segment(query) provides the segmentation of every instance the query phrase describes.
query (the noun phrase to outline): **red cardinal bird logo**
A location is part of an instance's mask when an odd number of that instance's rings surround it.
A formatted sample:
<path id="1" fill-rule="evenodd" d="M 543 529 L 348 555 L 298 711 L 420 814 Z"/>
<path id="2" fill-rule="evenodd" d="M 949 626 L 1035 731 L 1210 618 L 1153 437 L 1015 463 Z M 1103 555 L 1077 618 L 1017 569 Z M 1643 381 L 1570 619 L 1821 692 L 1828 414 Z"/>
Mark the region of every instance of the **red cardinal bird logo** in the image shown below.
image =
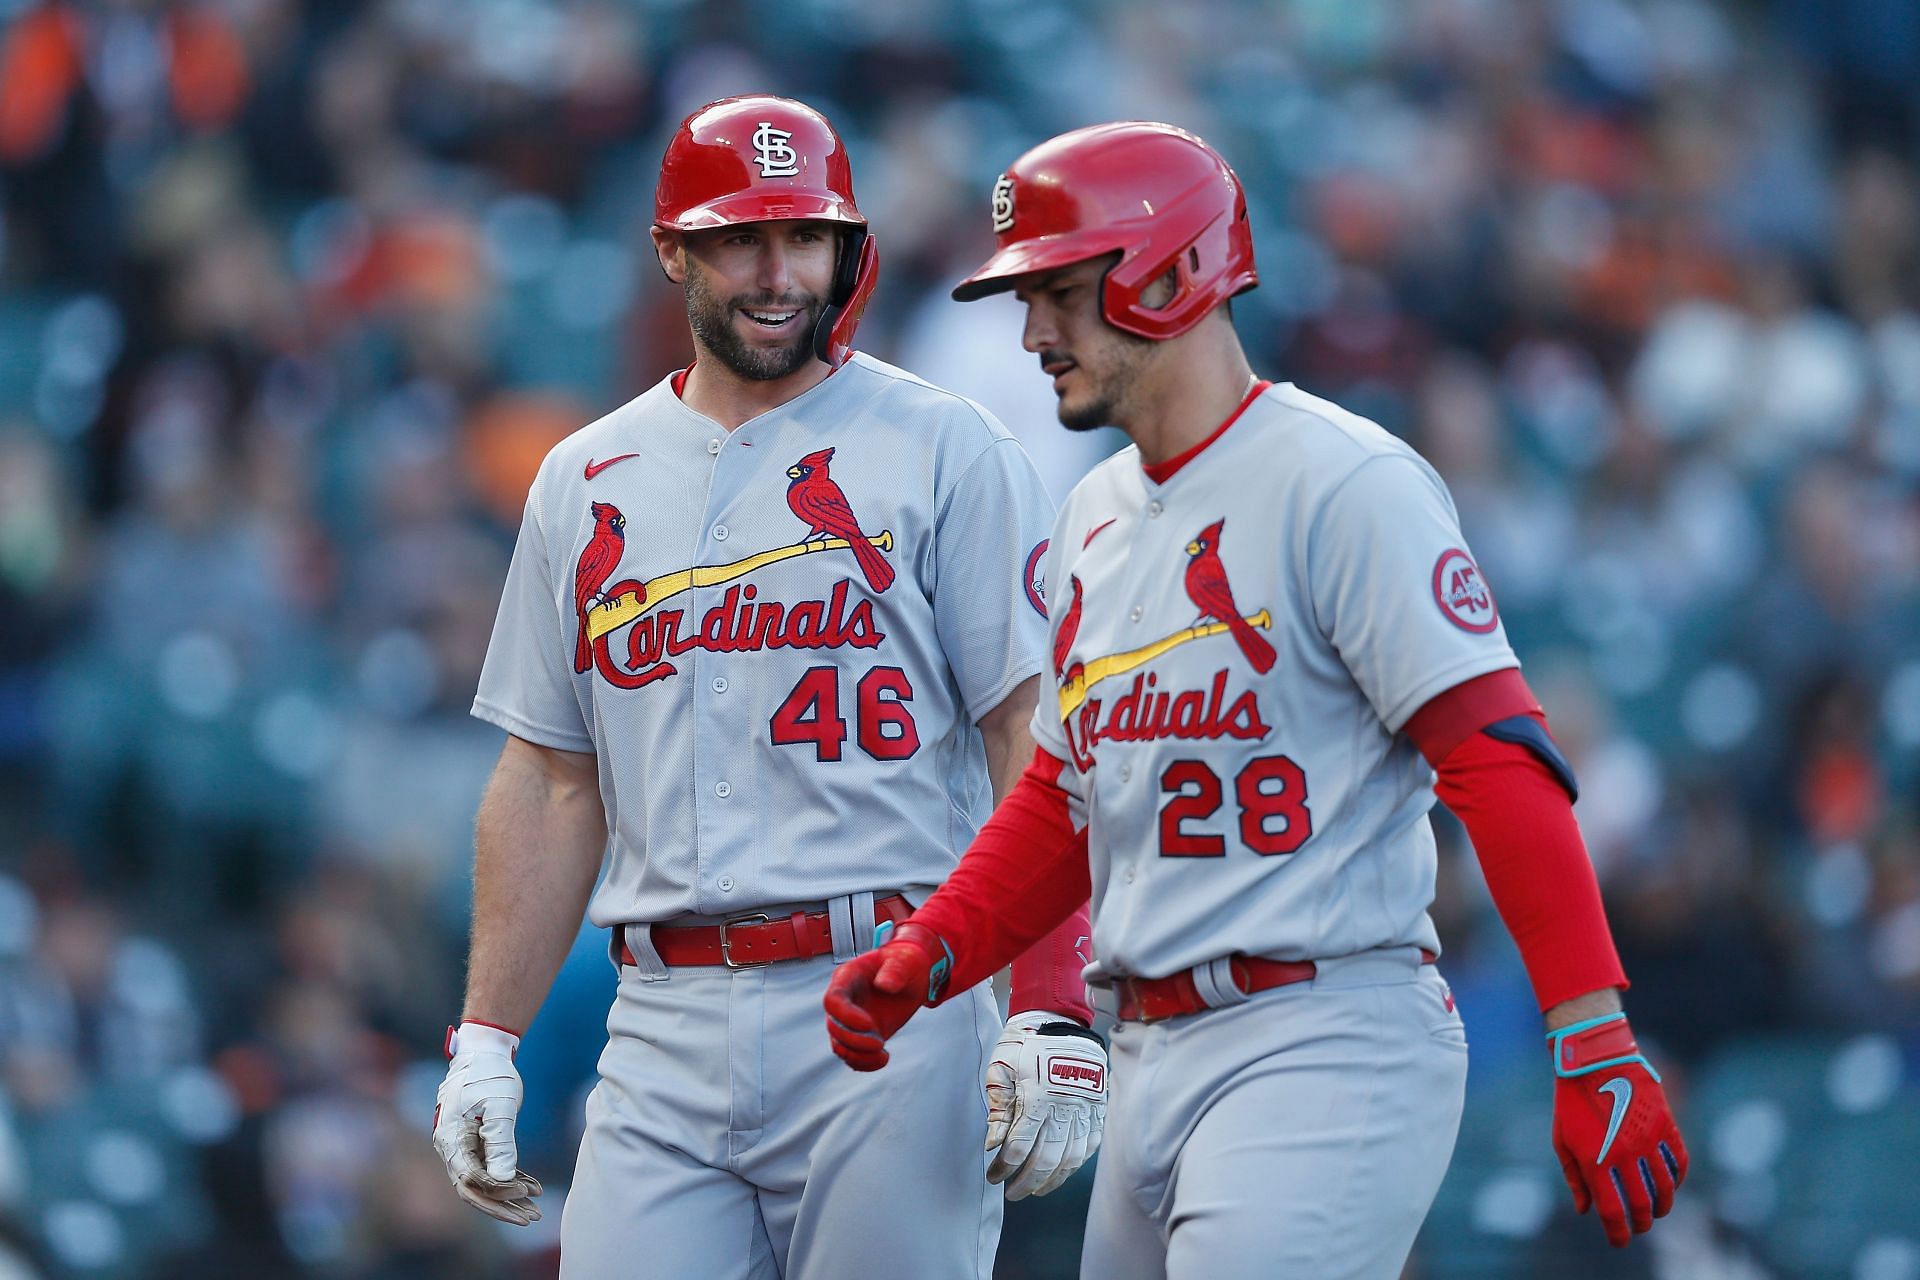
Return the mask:
<path id="1" fill-rule="evenodd" d="M 574 594 L 578 623 L 575 663 L 575 672 L 586 672 L 593 663 L 588 633 L 588 611 L 601 601 L 601 590 L 620 562 L 624 549 L 626 518 L 614 505 L 597 501 L 590 504 L 595 527 L 577 562 Z"/>
<path id="2" fill-rule="evenodd" d="M 1276 651 L 1242 616 L 1234 600 L 1229 581 L 1218 551 L 1224 519 L 1204 528 L 1185 548 L 1190 560 L 1185 572 L 1184 584 L 1187 593 L 1202 615 L 1225 624 L 1253 668 L 1264 675 L 1276 662 Z"/>
<path id="3" fill-rule="evenodd" d="M 788 504 L 793 513 L 811 527 L 806 539 L 833 537 L 843 538 L 848 542 L 870 589 L 876 594 L 885 592 L 894 581 L 895 571 L 880 552 L 864 535 L 841 488 L 830 476 L 828 464 L 834 453 L 833 447 L 809 453 L 786 471 L 791 481 L 787 494 Z"/>
<path id="4" fill-rule="evenodd" d="M 1053 661 L 1057 677 L 1064 679 L 1067 660 L 1076 637 L 1082 616 L 1083 586 L 1077 575 L 1070 576 L 1071 600 L 1062 618 L 1053 640 Z"/>

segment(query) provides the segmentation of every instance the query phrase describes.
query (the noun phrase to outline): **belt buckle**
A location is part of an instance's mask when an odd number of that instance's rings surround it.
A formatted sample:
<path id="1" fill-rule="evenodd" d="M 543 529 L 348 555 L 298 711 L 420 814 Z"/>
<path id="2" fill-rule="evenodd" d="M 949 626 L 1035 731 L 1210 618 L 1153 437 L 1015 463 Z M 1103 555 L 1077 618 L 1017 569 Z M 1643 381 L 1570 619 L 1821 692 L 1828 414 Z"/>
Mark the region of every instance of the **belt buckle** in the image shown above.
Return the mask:
<path id="1" fill-rule="evenodd" d="M 728 932 L 731 926 L 761 923 L 770 923 L 770 917 L 765 914 L 749 914 L 732 918 L 722 922 L 718 926 L 720 951 L 724 965 L 730 969 L 740 969 L 768 964 L 771 960 L 751 960 L 737 964 L 731 956 Z"/>

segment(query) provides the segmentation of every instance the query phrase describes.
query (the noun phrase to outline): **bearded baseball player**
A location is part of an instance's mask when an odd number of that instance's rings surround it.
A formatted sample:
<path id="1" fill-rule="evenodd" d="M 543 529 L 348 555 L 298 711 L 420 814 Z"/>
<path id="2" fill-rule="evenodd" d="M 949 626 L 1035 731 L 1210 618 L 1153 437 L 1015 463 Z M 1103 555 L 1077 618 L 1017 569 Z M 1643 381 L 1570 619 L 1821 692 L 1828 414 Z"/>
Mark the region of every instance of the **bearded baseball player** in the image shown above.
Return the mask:
<path id="1" fill-rule="evenodd" d="M 1113 1100 L 1085 1238 L 1084 1277 L 1397 1278 L 1451 1157 L 1462 1108 L 1468 1049 L 1429 916 L 1437 859 L 1427 815 L 1436 794 L 1463 820 L 1543 1009 L 1556 1092 L 1553 1142 L 1579 1210 L 1594 1207 L 1616 1246 L 1667 1212 L 1688 1160 L 1656 1071 L 1636 1046 L 1618 998 L 1625 983 L 1572 809 L 1576 782 L 1523 678 L 1441 479 L 1416 453 L 1370 421 L 1249 369 L 1226 304 L 1257 283 L 1244 194 L 1233 170 L 1196 136 L 1166 125 L 1121 122 L 1065 133 L 1019 158 L 993 192 L 997 252 L 954 292 L 961 301 L 1010 288 L 1028 307 L 1024 343 L 1051 378 L 1068 428 L 1119 424 L 1134 441 L 1076 487 L 1055 524 L 1045 573 L 1057 604 L 1033 762 L 943 887 L 880 948 L 839 967 L 825 1001 L 835 1052 L 859 1071 L 885 1066 L 902 1025 L 926 1005 L 938 1010 L 1092 895 L 1096 960 L 1087 975 L 1116 996 Z"/>
<path id="2" fill-rule="evenodd" d="M 1013 966 L 1014 1017 L 1003 1025 L 990 986 L 975 981 L 894 1043 L 909 1070 L 861 1078 L 842 1071 L 818 1036 L 818 1008 L 834 964 L 872 946 L 878 924 L 904 922 L 948 872 L 1035 749 L 1028 733 L 1047 641 L 1038 577 L 1052 508 L 1033 467 L 1004 428 L 971 403 L 849 348 L 878 266 L 841 142 L 823 116 L 793 100 L 753 96 L 714 103 L 687 118 L 666 149 L 652 232 L 663 272 L 684 290 L 697 361 L 554 448 L 533 483 L 473 711 L 509 734 L 478 814 L 474 913 L 464 1020 L 452 1032 L 433 1138 L 463 1199 L 510 1224 L 538 1218 L 539 1184 L 519 1166 L 513 1124 L 523 1092 L 513 1056 L 586 912 L 610 937 L 620 978 L 560 1234 L 567 1277 L 841 1277 L 876 1273 L 982 1280 L 991 1272 L 1005 1198 L 1050 1191 L 1099 1145 L 1104 1092 L 1040 1077 L 1036 1064 L 1060 1058 L 1103 1080 L 1104 1048 L 1087 1028 L 1087 918 L 1065 910 Z"/>

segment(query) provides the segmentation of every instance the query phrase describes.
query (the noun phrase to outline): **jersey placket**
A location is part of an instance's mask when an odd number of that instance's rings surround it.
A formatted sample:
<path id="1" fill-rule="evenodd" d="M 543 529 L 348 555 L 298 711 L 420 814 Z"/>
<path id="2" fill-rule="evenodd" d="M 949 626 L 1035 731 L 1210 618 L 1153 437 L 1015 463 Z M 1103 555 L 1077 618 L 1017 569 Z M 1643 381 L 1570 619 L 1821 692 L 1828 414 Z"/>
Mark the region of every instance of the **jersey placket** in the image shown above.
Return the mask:
<path id="1" fill-rule="evenodd" d="M 714 700 L 725 696 L 730 684 L 711 686 L 709 680 L 724 679 L 718 654 L 710 664 L 700 645 L 690 646 L 679 659 L 692 711 L 693 860 L 696 910 L 709 914 L 726 914 L 740 897 L 740 887 L 732 871 L 731 812 L 745 797 L 736 797 L 733 781 L 728 776 L 725 734 L 719 723 L 725 720 Z M 702 421 L 711 433 L 701 447 L 709 454 L 700 525 L 691 546 L 691 566 L 723 560 L 732 532 L 720 517 L 728 505 L 729 492 L 719 481 L 721 466 L 730 453 L 728 433 L 714 423 Z M 687 633 L 693 634 L 723 588 L 691 586 L 688 593 Z"/>
<path id="2" fill-rule="evenodd" d="M 1114 540 L 1095 554 L 1118 557 L 1109 573 L 1095 574 L 1088 590 L 1103 589 L 1111 594 L 1115 604 L 1104 613 L 1109 623 L 1096 650 L 1086 649 L 1087 659 L 1132 650 L 1150 641 L 1155 612 L 1153 596 L 1158 584 L 1155 544 L 1161 541 L 1164 506 L 1152 498 L 1129 494 L 1130 506 L 1119 515 L 1126 528 L 1103 530 L 1097 537 Z M 1105 764 L 1099 763 L 1102 748 L 1098 743 L 1087 749 L 1097 766 L 1086 777 L 1090 819 L 1110 831 L 1125 830 L 1135 808 L 1152 806 L 1152 799 L 1142 800 L 1143 789 L 1152 789 L 1152 779 L 1141 775 L 1133 760 L 1121 758 L 1136 753 L 1130 743 L 1107 743 Z M 1110 936 L 1126 938 L 1133 930 L 1132 921 L 1145 896 L 1138 883 L 1145 875 L 1124 841 L 1109 841 L 1104 847 L 1121 855 L 1110 860 L 1102 917 L 1111 914 Z M 1088 692 L 1110 706 L 1115 693 L 1131 680 L 1131 674 L 1113 678 Z"/>

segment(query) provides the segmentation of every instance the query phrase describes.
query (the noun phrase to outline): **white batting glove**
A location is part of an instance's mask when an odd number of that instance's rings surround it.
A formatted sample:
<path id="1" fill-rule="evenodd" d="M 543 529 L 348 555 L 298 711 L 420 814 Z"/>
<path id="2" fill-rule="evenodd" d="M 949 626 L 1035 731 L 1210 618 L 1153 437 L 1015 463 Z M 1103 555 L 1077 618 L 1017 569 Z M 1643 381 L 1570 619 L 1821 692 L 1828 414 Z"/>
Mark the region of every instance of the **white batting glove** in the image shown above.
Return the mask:
<path id="1" fill-rule="evenodd" d="M 456 1192 L 466 1203 L 503 1222 L 522 1227 L 542 1217 L 532 1200 L 544 1191 L 538 1180 L 518 1168 L 515 1123 L 524 1088 L 512 1060 L 520 1038 L 501 1029 L 474 1022 L 464 1022 L 449 1032 L 447 1048 L 450 1059 L 448 1074 L 439 1089 L 432 1142 L 445 1163 Z"/>
<path id="2" fill-rule="evenodd" d="M 1006 1183 L 1008 1201 L 1048 1193 L 1060 1185 L 1100 1148 L 1107 1097 L 1107 1059 L 1104 1045 L 1096 1034 L 1059 1015 L 1043 1011 L 1016 1013 L 1007 1023 L 987 1072 L 985 1088 L 989 1106 L 986 1149 L 998 1149 L 986 1175 L 991 1183 Z"/>

